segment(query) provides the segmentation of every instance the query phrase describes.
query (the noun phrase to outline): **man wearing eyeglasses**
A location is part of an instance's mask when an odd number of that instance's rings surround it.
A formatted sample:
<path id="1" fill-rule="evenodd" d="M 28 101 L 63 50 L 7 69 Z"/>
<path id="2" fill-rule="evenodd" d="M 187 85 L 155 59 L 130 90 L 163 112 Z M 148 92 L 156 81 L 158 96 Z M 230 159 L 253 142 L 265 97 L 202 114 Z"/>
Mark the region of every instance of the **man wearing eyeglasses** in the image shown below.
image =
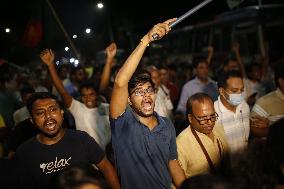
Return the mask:
<path id="1" fill-rule="evenodd" d="M 178 188 L 185 179 L 184 173 L 177 160 L 176 139 L 176 135 L 174 126 L 167 118 L 159 116 L 154 110 L 156 94 L 152 80 L 149 72 L 138 72 L 134 73 L 149 43 L 155 40 L 152 36 L 157 33 L 160 38 L 170 31 L 169 24 L 176 19 L 171 19 L 161 23 L 156 24 L 141 40 L 141 41 L 120 69 L 115 80 L 110 105 L 110 110 L 112 137 L 112 141 L 117 168 L 121 181 L 121 185 L 123 189 L 170 189 L 172 180 Z M 128 104 L 131 108 L 126 108 Z"/>
<path id="2" fill-rule="evenodd" d="M 188 99 L 186 106 L 187 108 L 187 117 L 190 123 L 190 125 L 179 134 L 177 138 L 177 142 L 178 158 L 180 163 L 182 167 L 185 172 L 187 178 L 197 175 L 208 173 L 219 174 L 224 172 L 224 165 L 228 149 L 227 148 L 227 143 L 225 139 L 224 132 L 221 126 L 215 125 L 216 120 L 218 119 L 218 115 L 214 109 L 214 103 L 210 96 L 204 93 L 196 93 Z"/>

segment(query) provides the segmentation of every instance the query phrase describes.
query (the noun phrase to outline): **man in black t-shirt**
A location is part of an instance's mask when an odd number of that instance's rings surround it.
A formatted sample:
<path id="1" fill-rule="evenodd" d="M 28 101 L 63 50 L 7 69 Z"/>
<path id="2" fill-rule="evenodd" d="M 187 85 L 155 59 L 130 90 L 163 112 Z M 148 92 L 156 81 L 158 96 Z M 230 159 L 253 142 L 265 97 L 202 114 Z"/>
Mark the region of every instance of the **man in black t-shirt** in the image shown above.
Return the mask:
<path id="1" fill-rule="evenodd" d="M 81 131 L 69 130 L 62 127 L 63 119 L 63 111 L 55 97 L 48 93 L 36 93 L 30 97 L 27 106 L 31 116 L 31 120 L 35 126 L 39 129 L 39 134 L 27 141 L 18 148 L 15 155 L 16 169 L 19 187 L 24 188 L 40 188 L 38 189 L 48 188 L 48 182 L 57 172 L 72 165 L 95 164 L 105 177 L 112 189 L 118 189 L 120 188 L 117 175 L 113 167 L 106 157 L 103 150 L 98 145 L 95 140 L 86 133 Z"/>

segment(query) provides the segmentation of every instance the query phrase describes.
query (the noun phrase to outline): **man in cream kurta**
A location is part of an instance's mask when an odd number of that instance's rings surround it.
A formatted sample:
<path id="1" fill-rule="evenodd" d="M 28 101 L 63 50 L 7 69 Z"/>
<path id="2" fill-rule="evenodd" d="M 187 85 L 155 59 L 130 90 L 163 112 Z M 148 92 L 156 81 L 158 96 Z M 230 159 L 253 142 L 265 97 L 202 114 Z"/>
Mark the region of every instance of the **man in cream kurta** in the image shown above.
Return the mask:
<path id="1" fill-rule="evenodd" d="M 190 177 L 201 174 L 210 173 L 210 168 L 203 152 L 191 131 L 191 130 L 189 125 L 184 131 L 180 133 L 177 139 L 178 158 L 184 171 L 185 171 L 186 177 Z M 225 141 L 224 132 L 221 125 L 215 125 L 213 130 L 214 138 L 214 142 L 206 135 L 202 133 L 198 132 L 197 133 L 204 146 L 208 153 L 215 167 L 219 166 L 221 162 L 221 158 L 226 156 L 228 149 L 227 142 Z M 221 150 L 221 157 L 220 156 L 217 139 L 219 142 Z"/>
<path id="2" fill-rule="evenodd" d="M 215 112 L 213 102 L 211 98 L 207 95 L 203 93 L 197 93 L 190 98 L 187 102 L 187 113 L 190 125 L 179 134 L 177 138 L 177 142 L 178 158 L 181 165 L 187 177 L 191 177 L 197 175 L 204 174 L 212 172 L 212 168 L 211 168 L 203 150 L 194 135 L 194 131 L 196 133 L 205 149 L 213 165 L 216 170 L 221 167 L 221 162 L 224 161 L 228 151 L 228 146 L 224 134 L 223 126 L 215 125 L 215 121 L 218 119 L 218 115 Z"/>

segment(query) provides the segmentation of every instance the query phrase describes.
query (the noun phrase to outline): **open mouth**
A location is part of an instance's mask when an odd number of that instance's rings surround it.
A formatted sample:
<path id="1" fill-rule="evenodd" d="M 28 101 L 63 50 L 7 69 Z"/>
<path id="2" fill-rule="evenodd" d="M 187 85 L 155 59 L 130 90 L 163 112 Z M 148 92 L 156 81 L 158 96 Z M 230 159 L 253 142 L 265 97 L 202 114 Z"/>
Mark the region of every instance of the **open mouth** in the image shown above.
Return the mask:
<path id="1" fill-rule="evenodd" d="M 88 107 L 92 107 L 93 106 L 93 102 L 91 101 L 89 101 L 86 103 Z"/>
<path id="2" fill-rule="evenodd" d="M 147 111 L 148 111 L 152 110 L 153 106 L 152 107 L 153 103 L 152 100 L 149 99 L 147 100 L 142 101 L 142 108 L 146 110 Z"/>
<path id="3" fill-rule="evenodd" d="M 49 130 L 54 130 L 56 126 L 56 121 L 54 120 L 50 120 L 46 121 L 47 122 L 43 125 Z"/>

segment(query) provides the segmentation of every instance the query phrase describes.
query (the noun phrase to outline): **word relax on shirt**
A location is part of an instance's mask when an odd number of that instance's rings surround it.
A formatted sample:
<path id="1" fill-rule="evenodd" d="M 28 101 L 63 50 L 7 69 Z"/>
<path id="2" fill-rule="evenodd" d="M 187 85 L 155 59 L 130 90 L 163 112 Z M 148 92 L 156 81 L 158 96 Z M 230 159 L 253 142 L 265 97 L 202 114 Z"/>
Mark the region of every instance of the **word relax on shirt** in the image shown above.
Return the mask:
<path id="1" fill-rule="evenodd" d="M 40 168 L 41 168 L 43 173 L 47 174 L 51 174 L 50 173 L 58 171 L 63 169 L 70 165 L 69 161 L 71 160 L 71 157 L 67 158 L 69 159 L 63 159 L 65 158 L 58 160 L 57 156 L 55 159 L 55 161 L 46 163 L 42 163 L 40 164 Z"/>

